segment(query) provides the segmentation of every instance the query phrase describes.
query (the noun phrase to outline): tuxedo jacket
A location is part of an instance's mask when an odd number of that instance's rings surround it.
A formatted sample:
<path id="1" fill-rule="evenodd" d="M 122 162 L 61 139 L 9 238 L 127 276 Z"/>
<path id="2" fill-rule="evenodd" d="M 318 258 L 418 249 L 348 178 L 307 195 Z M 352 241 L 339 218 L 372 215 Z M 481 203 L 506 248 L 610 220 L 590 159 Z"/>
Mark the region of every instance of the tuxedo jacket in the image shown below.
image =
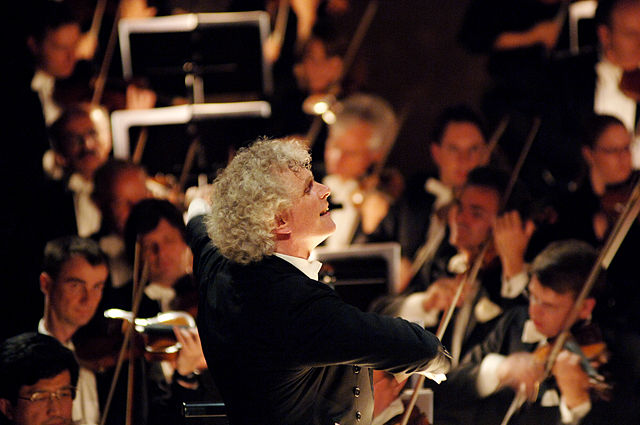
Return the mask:
<path id="1" fill-rule="evenodd" d="M 508 355 L 517 352 L 532 352 L 537 348 L 537 343 L 526 343 L 522 341 L 523 326 L 529 318 L 527 307 L 516 307 L 506 312 L 486 339 L 470 351 L 459 366 L 450 373 L 447 380 L 435 390 L 434 401 L 435 423 L 446 425 L 458 424 L 473 425 L 496 425 L 501 423 L 515 395 L 514 391 L 509 388 L 504 388 L 485 398 L 479 398 L 476 391 L 476 381 L 480 365 L 485 356 L 490 353 Z M 592 396 L 592 409 L 579 423 L 583 425 L 590 424 L 635 424 L 640 423 L 639 393 L 640 381 L 638 356 L 640 352 L 640 339 L 636 336 L 614 329 L 602 329 L 603 337 L 610 352 L 610 361 L 597 370 L 607 378 L 607 382 L 612 385 L 612 394 L 609 400 Z M 545 424 L 562 424 L 559 406 L 541 402 L 545 398 L 545 393 L 554 391 L 561 396 L 552 376 L 540 385 L 538 400 L 534 403 L 526 403 L 511 419 L 509 424 L 516 425 Z"/>
<path id="2" fill-rule="evenodd" d="M 373 404 L 370 368 L 383 369 L 393 373 L 423 370 L 435 358 L 442 360 L 441 345 L 435 336 L 416 325 L 403 320 L 363 312 L 341 300 L 330 287 L 308 277 L 291 264 L 275 256 L 268 256 L 258 262 L 240 265 L 223 257 L 208 237 L 202 217 L 195 217 L 188 224 L 188 239 L 194 255 L 194 273 L 200 285 L 200 296 L 197 322 L 207 363 L 225 402 L 231 424 L 298 425 L 370 424 Z"/>

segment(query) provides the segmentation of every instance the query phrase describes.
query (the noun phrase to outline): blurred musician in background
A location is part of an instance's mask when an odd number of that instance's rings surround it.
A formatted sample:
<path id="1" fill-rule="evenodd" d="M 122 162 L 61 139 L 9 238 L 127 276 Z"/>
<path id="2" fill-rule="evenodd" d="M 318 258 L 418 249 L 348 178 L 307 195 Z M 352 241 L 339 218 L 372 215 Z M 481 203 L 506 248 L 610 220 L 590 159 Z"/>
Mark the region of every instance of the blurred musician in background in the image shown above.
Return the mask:
<path id="1" fill-rule="evenodd" d="M 632 136 L 621 120 L 613 116 L 595 114 L 586 122 L 582 138 L 582 154 L 584 162 L 584 174 L 574 191 L 561 194 L 557 202 L 559 218 L 556 228 L 556 236 L 564 238 L 575 238 L 583 240 L 595 247 L 601 248 L 622 212 L 640 176 L 639 172 L 633 170 L 631 149 L 632 143 Z M 640 299 L 637 275 L 637 252 L 640 241 L 640 229 L 636 222 L 630 229 L 614 258 L 608 270 L 609 279 L 605 294 L 607 302 L 601 302 L 596 312 L 603 322 L 634 330 L 640 330 L 640 317 L 636 307 Z"/>
<path id="2" fill-rule="evenodd" d="M 368 242 L 380 242 L 395 241 L 400 243 L 402 250 L 401 282 L 398 291 L 403 291 L 409 284 L 412 261 L 423 244 L 434 244 L 438 246 L 445 240 L 446 216 L 445 210 L 450 206 L 455 196 L 454 192 L 460 189 L 466 181 L 468 173 L 476 167 L 486 165 L 489 160 L 484 124 L 480 116 L 469 107 L 461 104 L 444 109 L 437 120 L 429 142 L 432 159 L 437 169 L 437 175 L 433 176 L 426 173 L 420 173 L 410 179 L 402 196 L 391 208 L 386 216 L 373 233 L 367 236 Z M 423 280 L 423 286 L 428 286 L 430 261 L 427 261 L 416 279 Z"/>
<path id="3" fill-rule="evenodd" d="M 336 224 L 336 232 L 328 238 L 326 244 L 330 247 L 344 247 L 352 243 L 359 233 L 369 233 L 373 231 L 402 190 L 404 182 L 400 174 L 392 170 L 388 171 L 388 182 L 384 181 L 381 168 L 393 144 L 398 125 L 396 116 L 392 108 L 384 99 L 371 94 L 357 93 L 346 98 L 336 106 L 335 121 L 329 125 L 329 132 L 325 147 L 324 158 L 325 176 L 322 180 L 325 185 L 331 187 L 332 216 Z"/>
<path id="4" fill-rule="evenodd" d="M 513 196 L 503 212 L 500 204 L 508 182 L 508 177 L 504 172 L 488 167 L 479 167 L 470 172 L 467 181 L 458 194 L 449 214 L 449 242 L 444 249 L 437 252 L 428 281 L 416 280 L 399 296 L 385 297 L 374 303 L 373 309 L 423 324 L 427 329 L 435 329 L 444 313 L 452 304 L 457 288 L 478 260 L 481 265 L 476 281 L 466 282 L 450 326 L 442 339 L 451 348 L 454 365 L 474 345 L 482 340 L 492 328 L 505 309 L 524 302 L 521 295 L 528 281 L 526 270 L 525 255 L 529 241 L 535 229 L 534 223 L 527 219 L 527 199 Z M 486 243 L 490 246 L 485 255 L 480 254 Z"/>
<path id="5" fill-rule="evenodd" d="M 633 82 L 634 78 L 627 79 L 625 76 L 637 75 L 640 64 L 640 0 L 599 0 L 595 16 L 598 41 L 598 49 L 557 61 L 554 65 L 553 80 L 553 91 L 549 99 L 548 112 L 543 119 L 551 129 L 542 146 L 547 152 L 546 158 L 557 163 L 557 169 L 568 168 L 579 171 L 581 142 L 583 130 L 594 113 L 614 116 L 620 120 L 632 135 L 631 151 L 634 168 L 640 167 L 640 157 L 637 140 L 637 129 L 639 113 L 638 102 L 640 98 L 639 79 L 635 77 L 635 83 L 624 86 L 627 80 Z"/>
<path id="6" fill-rule="evenodd" d="M 128 258 L 126 258 L 124 237 L 126 222 L 134 205 L 144 199 L 152 197 L 151 193 L 147 187 L 148 177 L 144 167 L 127 160 L 112 158 L 96 171 L 92 198 L 101 212 L 102 218 L 100 230 L 91 237 L 100 243 L 100 246 L 109 258 L 110 272 L 110 282 L 113 287 L 119 287 L 132 279 L 132 268 Z"/>
<path id="7" fill-rule="evenodd" d="M 82 103 L 69 106 L 50 127 L 51 154 L 45 156 L 45 167 L 50 176 L 47 193 L 52 209 L 48 212 L 56 218 L 51 220 L 50 232 L 58 232 L 51 237 L 71 234 L 77 234 L 83 237 L 87 237 L 100 230 L 101 214 L 91 197 L 93 190 L 93 180 L 96 170 L 108 160 L 112 146 L 108 112 L 102 108 L 90 104 Z"/>

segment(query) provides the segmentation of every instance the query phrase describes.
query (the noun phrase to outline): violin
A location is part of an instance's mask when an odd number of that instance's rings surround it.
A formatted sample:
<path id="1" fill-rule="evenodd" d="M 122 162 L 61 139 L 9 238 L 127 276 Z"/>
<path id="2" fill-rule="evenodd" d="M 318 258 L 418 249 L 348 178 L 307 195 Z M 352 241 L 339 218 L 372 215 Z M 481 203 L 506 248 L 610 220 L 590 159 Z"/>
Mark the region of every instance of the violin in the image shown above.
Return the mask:
<path id="1" fill-rule="evenodd" d="M 571 335 L 564 343 L 564 348 L 580 356 L 582 367 L 589 377 L 590 388 L 592 396 L 605 400 L 610 399 L 612 386 L 607 381 L 605 376 L 600 373 L 600 369 L 607 364 L 610 358 L 610 352 L 603 338 L 600 328 L 592 323 L 582 323 L 573 327 Z M 550 343 L 537 348 L 533 354 L 536 361 L 545 364 L 550 354 L 554 342 L 550 340 Z"/>
<path id="2" fill-rule="evenodd" d="M 196 328 L 196 323 L 192 315 L 183 311 L 171 311 L 159 314 L 150 318 L 135 318 L 132 323 L 133 312 L 113 308 L 105 311 L 103 316 L 108 319 L 106 336 L 90 337 L 83 343 L 76 346 L 76 353 L 82 365 L 92 370 L 100 372 L 115 366 L 120 348 L 122 344 L 127 326 L 133 325 L 135 331 L 133 337 L 133 352 L 136 357 L 144 357 L 148 362 L 171 361 L 176 359 L 181 346 L 174 333 L 174 327 L 183 328 Z"/>
<path id="3" fill-rule="evenodd" d="M 621 183 L 613 185 L 608 185 L 605 189 L 605 193 L 600 198 L 601 209 L 607 218 L 610 225 L 614 223 L 623 211 L 626 203 L 631 195 L 635 185 L 640 179 L 640 172 L 634 171 L 628 179 Z"/>

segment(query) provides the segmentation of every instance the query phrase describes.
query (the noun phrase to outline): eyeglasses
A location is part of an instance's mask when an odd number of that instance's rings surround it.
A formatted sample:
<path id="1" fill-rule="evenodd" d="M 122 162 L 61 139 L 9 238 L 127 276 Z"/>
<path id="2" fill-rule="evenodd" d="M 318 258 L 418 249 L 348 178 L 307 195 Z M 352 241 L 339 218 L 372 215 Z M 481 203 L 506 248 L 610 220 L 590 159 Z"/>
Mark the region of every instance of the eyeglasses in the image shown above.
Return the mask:
<path id="1" fill-rule="evenodd" d="M 626 154 L 630 152 L 631 150 L 631 145 L 627 145 L 623 147 L 597 147 L 594 149 L 603 153 L 603 154 L 610 155 L 617 155 Z"/>
<path id="2" fill-rule="evenodd" d="M 59 389 L 55 391 L 37 391 L 33 392 L 30 396 L 26 397 L 16 397 L 19 399 L 26 400 L 33 403 L 43 403 L 50 400 L 61 400 L 59 401 L 68 400 L 74 400 L 76 392 L 76 387 L 65 387 Z"/>

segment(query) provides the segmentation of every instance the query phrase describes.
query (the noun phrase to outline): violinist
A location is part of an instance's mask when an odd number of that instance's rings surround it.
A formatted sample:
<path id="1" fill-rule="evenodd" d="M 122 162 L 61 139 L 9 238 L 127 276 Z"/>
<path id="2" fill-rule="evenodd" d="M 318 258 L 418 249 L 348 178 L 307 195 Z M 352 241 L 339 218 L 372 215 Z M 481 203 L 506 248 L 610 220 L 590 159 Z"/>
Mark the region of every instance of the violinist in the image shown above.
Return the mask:
<path id="1" fill-rule="evenodd" d="M 66 347 L 75 352 L 74 337 L 81 327 L 88 324 L 95 313 L 102 298 L 103 288 L 108 277 L 107 258 L 95 241 L 74 236 L 70 236 L 49 241 L 45 248 L 42 272 L 40 276 L 40 287 L 45 296 L 45 304 L 44 315 L 38 326 L 38 332 L 54 337 Z M 73 403 L 73 419 L 75 423 L 89 425 L 99 424 L 100 418 L 100 408 L 96 377 L 93 371 L 81 365 L 77 385 L 77 393 Z"/>
<path id="2" fill-rule="evenodd" d="M 395 241 L 400 243 L 402 251 L 401 276 L 400 286 L 396 290 L 401 293 L 409 284 L 417 284 L 425 287 L 431 279 L 429 276 L 430 262 L 426 262 L 411 283 L 410 269 L 416 254 L 422 245 L 431 244 L 441 245 L 444 235 L 438 236 L 439 231 L 446 226 L 446 214 L 442 214 L 453 200 L 455 191 L 459 190 L 466 181 L 468 173 L 473 169 L 487 164 L 489 156 L 483 120 L 473 109 L 465 105 L 454 105 L 444 109 L 437 118 L 430 139 L 431 158 L 437 170 L 435 174 L 422 172 L 409 179 L 406 189 L 398 201 L 390 207 L 389 212 L 374 231 L 366 237 L 368 242 L 382 242 Z"/>
<path id="3" fill-rule="evenodd" d="M 38 93 L 44 118 L 47 126 L 54 122 L 60 114 L 62 108 L 53 97 L 56 81 L 66 78 L 72 75 L 78 61 L 77 51 L 81 38 L 81 29 L 79 20 L 73 13 L 68 4 L 64 2 L 46 1 L 38 1 L 29 13 L 32 20 L 30 24 L 26 41 L 34 68 L 33 77 L 31 81 L 31 88 Z"/>
<path id="4" fill-rule="evenodd" d="M 531 268 L 532 277 L 528 287 L 529 307 L 517 307 L 506 312 L 486 339 L 470 351 L 458 368 L 454 369 L 436 398 L 442 402 L 434 409 L 437 423 L 448 424 L 501 424 L 515 391 L 524 390 L 532 401 L 511 418 L 510 424 L 606 424 L 610 423 L 625 424 L 638 423 L 637 408 L 622 410 L 613 409 L 611 403 L 620 392 L 611 392 L 611 378 L 607 361 L 617 348 L 607 344 L 606 334 L 591 318 L 605 276 L 601 274 L 591 293 L 579 307 L 577 317 L 571 328 L 573 345 L 565 347 L 558 355 L 549 378 L 543 382 L 538 382 L 543 373 L 545 348 L 561 330 L 578 294 L 587 278 L 597 257 L 595 249 L 584 242 L 573 240 L 564 240 L 551 243 L 534 259 Z M 633 370 L 628 369 L 621 373 L 634 374 Z M 608 361 L 614 364 L 614 356 Z M 633 379 L 637 383 L 637 374 Z"/>
<path id="5" fill-rule="evenodd" d="M 605 239 L 620 212 L 620 205 L 626 201 L 624 192 L 629 192 L 637 175 L 632 169 L 631 150 L 631 135 L 622 122 L 614 116 L 593 114 L 585 126 L 582 151 L 585 167 L 584 177 L 574 192 L 563 198 L 558 207 L 560 218 L 558 226 L 564 237 L 578 238 L 597 245 Z"/>
<path id="6" fill-rule="evenodd" d="M 459 283 L 472 263 L 476 260 L 486 241 L 492 237 L 495 241 L 494 248 L 484 255 L 482 268 L 478 276 L 478 282 L 467 282 L 451 325 L 442 339 L 451 349 L 454 365 L 463 356 L 469 348 L 478 343 L 486 336 L 504 310 L 514 305 L 525 303 L 521 295 L 528 281 L 524 258 L 528 242 L 534 231 L 533 223 L 523 218 L 516 208 L 516 199 L 507 205 L 507 212 L 499 211 L 500 200 L 507 183 L 508 176 L 502 172 L 489 167 L 480 167 L 471 171 L 451 211 L 449 222 L 449 247 L 456 251 L 444 250 L 438 253 L 434 263 L 433 278 L 426 287 L 410 286 L 401 296 L 394 296 L 377 302 L 376 308 L 422 324 L 429 329 L 436 327 L 442 314 L 449 308 Z M 519 207 L 524 213 L 526 205 L 523 201 Z"/>
<path id="7" fill-rule="evenodd" d="M 559 219 L 557 225 L 557 236 L 563 238 L 577 238 L 588 242 L 597 248 L 604 243 L 639 177 L 638 171 L 633 171 L 631 149 L 631 134 L 619 119 L 608 115 L 594 115 L 585 126 L 582 153 L 585 165 L 585 175 L 575 191 L 564 195 L 558 205 Z M 636 274 L 637 268 L 637 250 L 640 243 L 640 227 L 634 223 L 609 268 L 608 274 L 610 278 L 606 293 L 607 302 L 600 305 L 596 313 L 600 315 L 602 320 L 638 330 L 638 315 L 636 306 L 640 296 L 638 289 Z"/>
<path id="8" fill-rule="evenodd" d="M 151 193 L 147 187 L 148 176 L 143 166 L 124 159 L 111 158 L 96 171 L 92 198 L 102 215 L 101 227 L 96 233 L 92 235 L 92 239 L 97 240 L 103 250 L 109 256 L 110 270 L 110 284 L 114 287 L 120 287 L 132 279 L 132 267 L 125 253 L 124 235 L 126 222 L 133 206 L 141 200 L 152 197 Z"/>
<path id="9" fill-rule="evenodd" d="M 336 223 L 336 232 L 327 239 L 326 246 L 343 247 L 349 245 L 361 234 L 371 233 L 386 213 L 390 204 L 395 201 L 397 188 L 404 185 L 398 173 L 395 180 L 390 180 L 389 190 L 385 195 L 383 187 L 371 187 L 370 181 L 379 177 L 371 175 L 372 170 L 383 162 L 391 147 L 397 122 L 395 112 L 385 100 L 375 95 L 361 93 L 357 93 L 345 98 L 335 116 L 335 121 L 329 127 L 329 133 L 324 152 L 324 163 L 326 176 L 321 180 L 332 189 L 331 202 L 334 206 L 331 212 Z M 359 206 L 358 201 L 354 199 L 354 195 L 363 191 L 370 197 Z"/>
<path id="10" fill-rule="evenodd" d="M 139 307 L 137 318 L 152 318 L 163 312 L 170 311 L 178 293 L 178 286 L 186 285 L 194 287 L 190 271 L 191 253 L 185 241 L 185 226 L 182 215 L 176 206 L 166 200 L 150 198 L 141 200 L 133 206 L 126 223 L 124 232 L 125 250 L 130 261 L 134 260 L 136 241 L 139 240 L 142 260 L 148 265 L 149 275 Z M 161 402 L 146 409 L 133 408 L 139 422 L 143 420 L 150 424 L 158 424 L 178 421 L 177 413 L 179 404 L 183 401 L 198 399 L 202 400 L 211 386 L 206 383 L 206 366 L 197 329 L 180 327 L 174 331 L 176 339 L 183 345 L 175 357 L 154 362 L 143 359 L 135 359 L 136 380 L 141 381 L 136 397 L 133 401 L 134 406 L 142 406 L 155 400 Z M 132 311 L 133 280 L 118 288 L 109 288 L 105 293 L 105 299 L 101 307 L 105 309 L 115 308 Z M 124 399 L 114 400 L 113 411 L 124 411 Z M 119 416 L 108 414 L 107 423 L 118 424 Z M 104 373 L 109 384 L 113 376 L 113 368 Z M 113 326 L 109 322 L 106 333 L 111 333 Z M 118 382 L 126 382 L 122 374 Z"/>
<path id="11" fill-rule="evenodd" d="M 47 214 L 42 217 L 46 222 L 45 231 L 51 233 L 47 239 L 69 234 L 77 234 L 83 237 L 89 237 L 99 229 L 101 221 L 101 214 L 91 197 L 93 189 L 93 180 L 96 170 L 107 161 L 111 152 L 112 145 L 108 113 L 99 106 L 82 103 L 67 107 L 52 125 L 49 132 L 52 150 L 44 157 L 51 159 L 46 168 L 50 178 L 46 180 L 44 201 L 48 206 Z"/>

